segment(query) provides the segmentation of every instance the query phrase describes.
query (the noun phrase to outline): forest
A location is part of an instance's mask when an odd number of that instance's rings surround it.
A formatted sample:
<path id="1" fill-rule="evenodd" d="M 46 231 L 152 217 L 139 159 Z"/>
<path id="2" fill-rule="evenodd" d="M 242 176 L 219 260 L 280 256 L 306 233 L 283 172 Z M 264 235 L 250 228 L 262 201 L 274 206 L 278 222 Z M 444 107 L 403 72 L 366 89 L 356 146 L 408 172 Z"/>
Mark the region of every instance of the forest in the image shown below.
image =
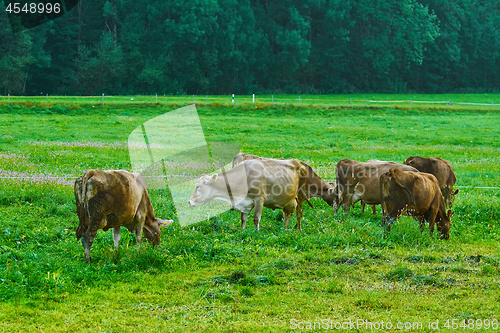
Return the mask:
<path id="1" fill-rule="evenodd" d="M 201 94 L 301 93 L 305 94 L 400 93 L 481 93 L 498 92 L 500 80 L 500 3 L 495 0 L 265 0 L 212 0 L 208 1 L 150 0 L 80 0 L 74 8 L 55 20 L 14 33 L 2 2 L 0 6 L 0 95 L 68 95 Z"/>

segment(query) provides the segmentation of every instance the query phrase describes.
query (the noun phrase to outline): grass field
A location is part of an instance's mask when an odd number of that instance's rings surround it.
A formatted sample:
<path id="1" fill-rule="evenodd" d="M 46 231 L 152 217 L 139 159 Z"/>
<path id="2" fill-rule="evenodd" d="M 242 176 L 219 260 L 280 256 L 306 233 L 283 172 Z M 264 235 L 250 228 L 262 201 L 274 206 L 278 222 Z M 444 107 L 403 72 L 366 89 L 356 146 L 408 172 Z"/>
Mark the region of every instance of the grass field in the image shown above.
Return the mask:
<path id="1" fill-rule="evenodd" d="M 402 162 L 410 155 L 443 157 L 452 163 L 460 190 L 454 205 L 450 241 L 429 237 L 428 230 L 421 235 L 417 222 L 405 216 L 395 223 L 388 237 L 382 228 L 380 206 L 375 217 L 357 207 L 348 215 L 341 211 L 336 215 L 323 201 L 313 200 L 315 209 L 305 206 L 303 232 L 282 229 L 281 212 L 264 209 L 260 232 L 256 232 L 251 223 L 241 232 L 238 212 L 228 212 L 185 228 L 176 223 L 162 232 L 162 247 L 154 249 L 144 242 L 140 252 L 136 251 L 135 236 L 123 230 L 119 252 L 113 252 L 112 232 L 99 232 L 92 248 L 92 262 L 85 265 L 82 245 L 73 234 L 78 223 L 71 179 L 89 169 L 131 169 L 126 142 L 129 133 L 143 122 L 190 102 L 189 98 L 150 101 L 143 97 L 123 97 L 103 106 L 93 101 L 49 97 L 49 103 L 44 98 L 0 100 L 0 177 L 32 177 L 32 181 L 0 178 L 0 332 L 66 332 L 267 331 L 296 331 L 323 318 L 338 323 L 360 320 L 391 323 L 395 332 L 397 323 L 413 325 L 408 331 L 430 332 L 429 323 L 438 321 L 440 330 L 457 318 L 457 331 L 497 331 L 500 308 L 500 124 L 500 107 L 414 105 L 340 105 L 330 101 L 352 98 L 341 96 L 302 96 L 302 100 L 321 99 L 320 103 L 253 103 L 247 101 L 233 105 L 221 98 L 198 103 L 197 107 L 207 142 L 234 142 L 245 152 L 271 157 L 298 158 L 310 164 L 323 179 L 333 180 L 335 163 L 344 157 L 364 161 L 372 158 Z M 156 216 L 177 220 L 169 190 L 149 190 Z M 412 100 L 448 100 L 485 103 L 500 102 L 499 95 L 475 95 L 415 96 Z M 408 96 L 383 94 L 378 100 L 404 100 Z M 365 324 L 351 331 L 371 331 Z M 49 181 L 47 176 L 69 178 Z"/>
<path id="2" fill-rule="evenodd" d="M 269 104 L 281 105 L 285 104 L 306 107 L 312 105 L 326 107 L 363 107 L 367 106 L 378 107 L 388 107 L 422 109 L 427 110 L 452 106 L 456 110 L 466 109 L 485 110 L 500 110 L 500 94 L 494 94 L 367 94 L 344 95 L 255 95 L 255 104 L 260 108 Z M 154 106 L 183 105 L 194 102 L 199 106 L 205 105 L 238 106 L 253 103 L 254 99 L 252 95 L 236 95 L 233 103 L 231 95 L 187 95 L 167 96 L 163 95 L 115 96 L 97 96 L 49 96 L 0 96 L 0 105 L 43 106 L 51 107 L 61 105 L 68 109 L 86 107 L 92 108 L 107 107 L 138 107 L 142 108 Z M 468 103 L 474 103 L 479 105 L 468 105 Z M 58 112 L 65 112 L 64 108 Z"/>

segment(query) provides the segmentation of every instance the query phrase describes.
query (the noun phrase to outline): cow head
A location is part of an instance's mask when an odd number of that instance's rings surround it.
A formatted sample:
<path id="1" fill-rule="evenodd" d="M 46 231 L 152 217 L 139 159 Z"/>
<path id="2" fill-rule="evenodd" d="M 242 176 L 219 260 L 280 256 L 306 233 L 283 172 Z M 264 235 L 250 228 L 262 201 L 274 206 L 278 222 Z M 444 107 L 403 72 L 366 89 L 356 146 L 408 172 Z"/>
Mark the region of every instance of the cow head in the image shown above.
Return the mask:
<path id="1" fill-rule="evenodd" d="M 405 160 L 403 164 L 411 166 L 416 168 L 416 166 L 414 165 L 418 164 L 417 161 L 416 156 L 411 156 L 409 157 Z"/>
<path id="2" fill-rule="evenodd" d="M 455 195 L 459 193 L 459 189 L 457 189 L 454 191 L 450 191 L 450 190 L 447 185 L 445 187 L 441 189 L 445 200 L 445 206 L 451 208 L 455 199 Z"/>
<path id="3" fill-rule="evenodd" d="M 154 246 L 159 245 L 160 241 L 160 237 L 161 231 L 160 227 L 167 226 L 173 223 L 173 220 L 165 220 L 157 218 L 153 219 L 155 220 L 146 220 L 146 223 L 144 224 L 143 231 L 144 235 L 148 241 L 148 242 Z"/>
<path id="4" fill-rule="evenodd" d="M 334 205 L 337 199 L 336 185 L 335 182 L 329 182 L 328 184 L 327 182 L 328 187 L 327 191 L 323 195 L 322 197 L 325 202 L 330 206 L 334 207 Z"/>
<path id="5" fill-rule="evenodd" d="M 328 203 L 333 207 L 333 211 L 336 213 L 340 207 L 339 195 L 338 188 L 336 182 L 329 182 L 326 184 L 330 185 L 330 188 L 328 190 L 328 194 L 332 196 L 332 204 Z"/>
<path id="6" fill-rule="evenodd" d="M 195 190 L 188 202 L 190 206 L 199 206 L 205 204 L 209 202 L 213 199 L 212 190 L 210 185 L 216 182 L 218 178 L 218 174 L 213 174 L 215 175 L 210 176 L 203 174 L 198 181 L 195 186 Z"/>
<path id="7" fill-rule="evenodd" d="M 440 221 L 438 221 L 437 226 L 438 232 L 439 232 L 442 239 L 448 240 L 450 235 L 451 221 L 452 211 L 448 210 L 447 214 L 441 217 Z"/>

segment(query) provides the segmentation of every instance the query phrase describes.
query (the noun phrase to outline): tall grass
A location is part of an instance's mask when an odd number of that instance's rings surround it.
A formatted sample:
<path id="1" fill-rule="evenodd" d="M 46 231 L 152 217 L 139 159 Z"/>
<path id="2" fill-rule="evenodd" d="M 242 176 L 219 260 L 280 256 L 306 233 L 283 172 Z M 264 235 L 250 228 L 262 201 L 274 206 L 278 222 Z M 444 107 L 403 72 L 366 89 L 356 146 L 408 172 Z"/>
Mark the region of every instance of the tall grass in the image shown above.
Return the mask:
<path id="1" fill-rule="evenodd" d="M 457 315 L 484 318 L 498 308 L 495 293 L 482 293 L 483 288 L 499 287 L 499 190 L 474 187 L 499 187 L 500 165 L 499 148 L 500 114 L 481 110 L 404 110 L 386 107 L 375 109 L 315 106 L 290 106 L 240 104 L 233 106 L 207 104 L 197 108 L 207 142 L 233 142 L 245 152 L 271 157 L 298 158 L 312 165 L 323 179 L 334 180 L 334 164 L 343 157 L 364 161 L 373 158 L 403 162 L 409 155 L 438 156 L 449 160 L 454 167 L 460 192 L 454 204 L 450 241 L 443 241 L 420 232 L 417 222 L 407 217 L 400 218 L 387 236 L 381 224 L 380 206 L 375 216 L 356 207 L 350 214 L 335 213 L 322 200 L 313 201 L 314 209 L 305 206 L 304 231 L 282 230 L 282 213 L 265 208 L 259 233 L 250 222 L 245 231 L 239 230 L 239 212 L 229 211 L 203 222 L 183 228 L 177 223 L 163 230 L 161 248 L 152 249 L 145 241 L 141 250 L 136 250 L 135 237 L 124 229 L 119 252 L 113 250 L 111 232 L 99 232 L 92 248 L 93 263 L 86 265 L 83 259 L 83 248 L 73 234 L 78 223 L 71 180 L 88 169 L 131 169 L 126 145 L 128 134 L 143 122 L 172 109 L 161 104 L 148 108 L 118 104 L 107 109 L 59 104 L 48 107 L 33 99 L 33 105 L 0 106 L 0 176 L 27 177 L 31 179 L 0 179 L 0 299 L 6 310 L 0 317 L 2 330 L 15 331 L 24 326 L 33 331 L 38 325 L 30 319 L 35 311 L 39 324 L 49 331 L 98 330 L 97 323 L 109 331 L 132 331 L 126 320 L 137 321 L 143 329 L 166 330 L 165 319 L 174 330 L 220 330 L 226 326 L 236 330 L 262 329 L 262 321 L 270 330 L 286 329 L 289 318 L 313 319 L 317 316 L 329 316 L 343 319 L 370 316 L 377 319 L 414 318 L 434 319 L 436 314 L 422 309 L 446 302 L 448 307 L 441 316 Z M 176 220 L 175 209 L 168 190 L 149 190 L 156 216 Z M 480 302 L 493 302 L 491 307 L 474 307 L 474 301 L 463 295 L 475 292 Z M 92 304 L 99 304 L 101 310 L 76 319 L 71 313 L 88 311 Z M 110 316 L 124 316 L 113 324 L 105 319 Z M 42 305 L 50 305 L 50 310 L 35 310 Z M 44 113 L 54 108 L 65 109 L 59 112 Z M 68 177 L 61 182 L 49 177 Z M 261 324 L 255 316 L 262 313 Z M 413 292 L 423 297 L 414 299 Z"/>

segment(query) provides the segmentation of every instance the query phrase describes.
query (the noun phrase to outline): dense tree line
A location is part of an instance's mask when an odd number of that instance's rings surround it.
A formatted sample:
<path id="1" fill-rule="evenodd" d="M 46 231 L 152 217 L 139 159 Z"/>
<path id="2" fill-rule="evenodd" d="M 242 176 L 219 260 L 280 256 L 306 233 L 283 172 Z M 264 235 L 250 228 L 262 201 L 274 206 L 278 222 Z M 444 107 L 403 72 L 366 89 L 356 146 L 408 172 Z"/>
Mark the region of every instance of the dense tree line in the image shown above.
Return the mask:
<path id="1" fill-rule="evenodd" d="M 421 92 L 483 92 L 498 91 L 500 60 L 500 3 L 496 0 L 213 0 L 206 1 L 151 0 L 80 0 L 75 8 L 56 20 L 22 32 L 12 33 L 7 16 L 0 12 L 0 93 L 37 95 L 46 93 L 63 95 L 114 94 L 204 94 L 297 93 Z"/>

